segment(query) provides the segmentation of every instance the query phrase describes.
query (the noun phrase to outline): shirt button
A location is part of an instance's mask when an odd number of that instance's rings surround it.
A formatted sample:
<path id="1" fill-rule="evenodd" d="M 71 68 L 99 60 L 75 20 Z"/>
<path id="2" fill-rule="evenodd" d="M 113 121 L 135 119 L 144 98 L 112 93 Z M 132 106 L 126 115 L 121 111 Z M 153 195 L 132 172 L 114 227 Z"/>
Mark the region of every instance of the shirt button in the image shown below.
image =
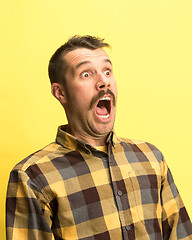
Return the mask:
<path id="1" fill-rule="evenodd" d="M 130 229 L 131 229 L 129 225 L 126 225 L 125 228 L 128 232 Z"/>
<path id="2" fill-rule="evenodd" d="M 122 196 L 122 191 L 118 191 L 117 195 L 118 193 L 118 196 Z"/>

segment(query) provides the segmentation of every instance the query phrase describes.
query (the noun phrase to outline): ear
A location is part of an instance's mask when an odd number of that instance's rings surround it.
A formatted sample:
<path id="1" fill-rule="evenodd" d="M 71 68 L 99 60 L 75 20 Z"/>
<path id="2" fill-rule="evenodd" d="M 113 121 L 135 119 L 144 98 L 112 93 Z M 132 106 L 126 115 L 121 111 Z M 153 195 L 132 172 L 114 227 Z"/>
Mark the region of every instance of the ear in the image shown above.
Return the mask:
<path id="1" fill-rule="evenodd" d="M 54 97 L 58 100 L 59 100 L 59 101 L 62 105 L 66 103 L 67 99 L 65 91 L 63 85 L 58 83 L 53 83 L 51 86 L 51 92 Z"/>

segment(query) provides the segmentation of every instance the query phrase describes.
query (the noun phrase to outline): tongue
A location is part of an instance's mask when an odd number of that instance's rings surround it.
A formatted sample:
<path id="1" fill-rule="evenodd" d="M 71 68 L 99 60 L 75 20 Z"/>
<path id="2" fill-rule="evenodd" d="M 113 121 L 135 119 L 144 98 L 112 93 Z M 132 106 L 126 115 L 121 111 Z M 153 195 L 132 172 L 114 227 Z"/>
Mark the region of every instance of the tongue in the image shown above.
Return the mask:
<path id="1" fill-rule="evenodd" d="M 108 112 L 105 106 L 100 106 L 102 107 L 96 107 L 96 113 L 99 115 L 107 115 L 108 113 Z"/>

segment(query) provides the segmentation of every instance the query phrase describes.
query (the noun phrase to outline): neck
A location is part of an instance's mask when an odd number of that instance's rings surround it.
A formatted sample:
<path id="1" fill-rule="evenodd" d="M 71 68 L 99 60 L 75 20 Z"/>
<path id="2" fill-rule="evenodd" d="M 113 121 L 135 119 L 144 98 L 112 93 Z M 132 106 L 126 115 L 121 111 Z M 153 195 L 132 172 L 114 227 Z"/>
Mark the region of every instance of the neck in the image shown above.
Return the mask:
<path id="1" fill-rule="evenodd" d="M 68 127 L 67 132 L 69 133 L 78 139 L 87 143 L 90 145 L 95 146 L 104 146 L 106 143 L 107 135 L 95 136 L 91 136 L 86 133 L 78 132 L 74 130 L 74 129 L 69 126 Z"/>

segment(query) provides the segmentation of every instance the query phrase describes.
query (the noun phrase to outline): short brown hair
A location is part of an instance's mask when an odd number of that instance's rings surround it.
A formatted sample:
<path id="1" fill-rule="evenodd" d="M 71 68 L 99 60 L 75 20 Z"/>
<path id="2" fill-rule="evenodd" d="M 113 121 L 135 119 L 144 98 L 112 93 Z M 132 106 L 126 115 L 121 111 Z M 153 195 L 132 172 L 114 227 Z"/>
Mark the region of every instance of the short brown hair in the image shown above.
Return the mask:
<path id="1" fill-rule="evenodd" d="M 65 60 L 64 59 L 65 54 L 78 48 L 85 48 L 93 50 L 106 47 L 110 48 L 109 44 L 104 42 L 104 39 L 103 39 L 96 37 L 87 35 L 85 36 L 80 36 L 76 35 L 72 37 L 69 40 L 59 48 L 56 51 L 51 58 L 49 63 L 48 70 L 49 76 L 51 83 L 51 84 L 56 83 L 60 83 L 64 85 L 65 85 L 66 81 L 65 80 L 65 75 L 67 68 L 67 64 Z"/>

